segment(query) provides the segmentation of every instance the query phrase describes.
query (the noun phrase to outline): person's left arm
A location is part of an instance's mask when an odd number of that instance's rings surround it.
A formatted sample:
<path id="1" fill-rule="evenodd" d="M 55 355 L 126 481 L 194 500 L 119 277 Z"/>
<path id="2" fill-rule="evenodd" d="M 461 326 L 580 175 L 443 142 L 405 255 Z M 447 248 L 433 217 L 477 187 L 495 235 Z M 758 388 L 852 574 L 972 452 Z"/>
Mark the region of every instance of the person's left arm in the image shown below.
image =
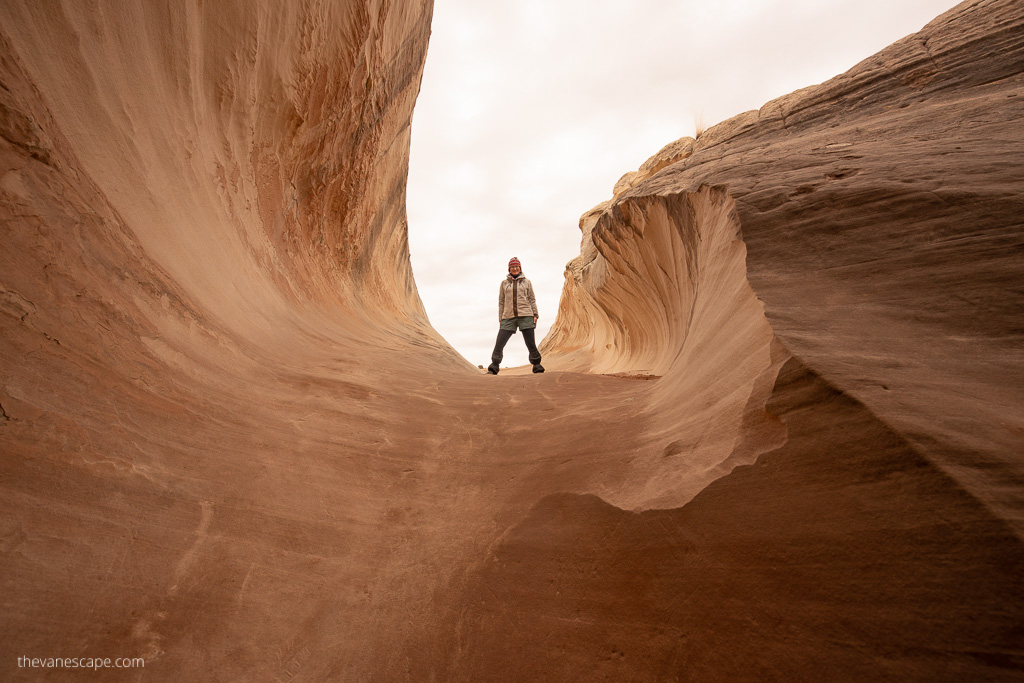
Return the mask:
<path id="1" fill-rule="evenodd" d="M 535 325 L 539 318 L 539 314 L 535 296 L 531 280 L 528 290 L 528 296 L 531 307 L 533 311 Z"/>

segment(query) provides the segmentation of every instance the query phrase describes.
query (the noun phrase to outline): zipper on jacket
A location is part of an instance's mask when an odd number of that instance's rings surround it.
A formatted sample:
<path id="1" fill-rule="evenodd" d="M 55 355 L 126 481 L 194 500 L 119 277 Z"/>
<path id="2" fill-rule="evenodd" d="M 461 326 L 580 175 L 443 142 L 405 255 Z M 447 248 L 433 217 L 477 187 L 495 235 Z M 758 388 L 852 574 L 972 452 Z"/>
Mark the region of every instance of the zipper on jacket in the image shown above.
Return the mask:
<path id="1" fill-rule="evenodd" d="M 513 306 L 513 317 L 518 317 L 518 299 L 517 292 L 518 278 L 514 278 L 512 282 L 513 286 L 512 290 Z"/>

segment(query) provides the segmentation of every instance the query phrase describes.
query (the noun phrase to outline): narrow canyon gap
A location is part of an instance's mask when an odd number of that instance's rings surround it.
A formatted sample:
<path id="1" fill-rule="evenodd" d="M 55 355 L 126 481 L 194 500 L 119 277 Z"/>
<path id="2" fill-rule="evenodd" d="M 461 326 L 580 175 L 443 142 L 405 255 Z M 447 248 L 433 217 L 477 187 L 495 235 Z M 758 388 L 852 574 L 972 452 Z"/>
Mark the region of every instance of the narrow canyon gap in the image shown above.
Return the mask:
<path id="1" fill-rule="evenodd" d="M 569 264 L 557 321 L 542 345 L 547 374 L 486 376 L 455 353 L 428 324 L 409 269 L 405 192 L 411 120 L 430 29 L 430 1 L 158 4 L 11 1 L 0 4 L 0 570 L 4 616 L 0 671 L 6 680 L 62 673 L 18 668 L 17 657 L 145 657 L 145 669 L 97 672 L 100 679 L 406 681 L 1012 678 L 1024 671 L 1024 373 L 1021 368 L 1024 183 L 1024 7 L 1010 0 L 969 0 L 844 74 L 669 145 L 614 184 L 613 198 L 582 215 L 582 253 Z"/>

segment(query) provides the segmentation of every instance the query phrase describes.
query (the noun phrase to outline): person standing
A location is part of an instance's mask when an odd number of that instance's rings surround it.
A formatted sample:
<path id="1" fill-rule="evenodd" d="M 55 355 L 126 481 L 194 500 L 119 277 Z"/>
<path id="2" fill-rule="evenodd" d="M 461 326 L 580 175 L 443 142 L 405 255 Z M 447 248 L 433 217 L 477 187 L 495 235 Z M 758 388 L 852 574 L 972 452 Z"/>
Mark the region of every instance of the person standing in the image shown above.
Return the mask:
<path id="1" fill-rule="evenodd" d="M 541 373 L 545 371 L 541 363 L 541 356 L 535 344 L 535 329 L 539 316 L 532 284 L 522 273 L 521 262 L 514 256 L 508 263 L 508 276 L 501 283 L 499 293 L 499 329 L 488 372 L 497 376 L 505 345 L 518 328 L 522 332 L 534 373 Z"/>

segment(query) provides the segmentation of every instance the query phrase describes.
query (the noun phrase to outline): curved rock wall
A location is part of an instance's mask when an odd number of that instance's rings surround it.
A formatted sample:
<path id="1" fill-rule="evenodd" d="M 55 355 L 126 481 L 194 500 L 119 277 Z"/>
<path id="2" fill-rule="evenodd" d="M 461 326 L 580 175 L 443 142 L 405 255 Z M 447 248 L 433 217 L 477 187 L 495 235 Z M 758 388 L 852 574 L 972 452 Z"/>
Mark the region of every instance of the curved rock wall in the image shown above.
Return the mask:
<path id="1" fill-rule="evenodd" d="M 404 201 L 411 112 L 418 89 L 431 12 L 426 3 L 406 3 L 400 7 L 324 2 L 275 4 L 211 3 L 172 9 L 162 5 L 109 2 L 92 4 L 68 3 L 6 3 L 3 11 L 10 77 L 18 79 L 6 107 L 29 131 L 13 143 L 45 148 L 53 172 L 66 183 L 89 181 L 100 198 L 82 197 L 107 231 L 114 220 L 129 228 L 133 242 L 208 321 L 251 339 L 271 343 L 281 327 L 301 324 L 300 310 L 306 306 L 409 319 L 426 328 L 408 263 Z M 42 203 L 40 193 L 25 191 L 13 197 L 30 204 Z"/>
<path id="2" fill-rule="evenodd" d="M 856 398 L 1013 526 L 1024 532 L 1024 501 L 1019 484 L 1024 478 L 1024 426 L 1018 408 L 1024 401 L 1021 365 L 1021 231 L 1024 176 L 1019 160 L 1024 152 L 1021 56 L 1024 46 L 1020 8 L 1013 2 L 967 2 L 829 82 L 788 95 L 709 129 L 697 140 L 684 139 L 670 145 L 616 185 L 614 199 L 584 215 L 582 256 L 569 263 L 559 318 L 543 345 L 553 367 L 664 373 L 679 350 L 700 344 L 693 334 L 710 335 L 722 324 L 690 325 L 686 309 L 695 295 L 684 286 L 660 287 L 658 282 L 683 280 L 664 267 L 666 262 L 686 263 L 691 283 L 703 263 L 706 233 L 683 198 L 712 182 L 735 200 L 735 230 L 746 245 L 746 275 L 783 347 L 830 383 Z M 634 206 L 655 206 L 685 235 L 673 247 L 642 237 Z M 687 374 L 704 371 L 714 360 L 693 352 L 677 371 Z M 717 295 L 708 299 L 722 313 L 728 310 Z"/>
<path id="3" fill-rule="evenodd" d="M 689 192 L 618 199 L 580 219 L 586 235 L 581 256 L 569 263 L 558 319 L 541 346 L 550 367 L 658 379 L 651 392 L 650 414 L 656 417 L 650 428 L 651 447 L 635 455 L 631 481 L 616 481 L 615 487 L 596 491 L 606 500 L 627 509 L 679 506 L 734 466 L 752 463 L 758 454 L 777 445 L 777 426 L 763 409 L 784 354 L 773 348 L 773 332 L 745 275 L 745 249 L 734 202 L 721 187 L 702 186 Z M 735 446 L 744 433 L 753 439 L 740 455 Z"/>
<path id="4" fill-rule="evenodd" d="M 426 323 L 410 274 L 405 236 L 404 189 L 410 119 L 429 31 L 429 2 L 207 2 L 188 5 L 69 1 L 0 3 L 0 577 L 0 673 L 8 680 L 55 672 L 21 666 L 17 657 L 144 657 L 146 677 L 162 680 L 612 680 L 1008 677 L 1021 671 L 1024 547 L 1013 532 L 1020 508 L 1020 104 L 1022 12 L 1013 1 L 970 2 L 837 79 L 668 146 L 616 184 L 613 200 L 585 215 L 582 256 L 570 266 L 558 323 L 545 343 L 549 373 L 490 377 L 471 369 Z"/>

